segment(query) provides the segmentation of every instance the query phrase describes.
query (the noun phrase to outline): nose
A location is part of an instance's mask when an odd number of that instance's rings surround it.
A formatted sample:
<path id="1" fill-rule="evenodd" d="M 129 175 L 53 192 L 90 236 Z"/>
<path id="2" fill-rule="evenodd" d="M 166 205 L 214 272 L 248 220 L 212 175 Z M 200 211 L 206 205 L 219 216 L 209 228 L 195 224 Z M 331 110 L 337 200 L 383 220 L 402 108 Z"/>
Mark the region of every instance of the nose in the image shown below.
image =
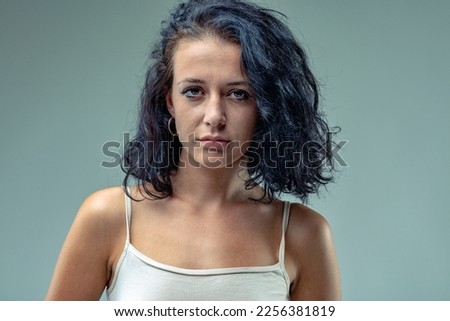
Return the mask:
<path id="1" fill-rule="evenodd" d="M 204 122 L 209 126 L 214 127 L 222 127 L 225 125 L 226 121 L 225 109 L 220 95 L 211 95 L 205 103 L 204 118 Z"/>

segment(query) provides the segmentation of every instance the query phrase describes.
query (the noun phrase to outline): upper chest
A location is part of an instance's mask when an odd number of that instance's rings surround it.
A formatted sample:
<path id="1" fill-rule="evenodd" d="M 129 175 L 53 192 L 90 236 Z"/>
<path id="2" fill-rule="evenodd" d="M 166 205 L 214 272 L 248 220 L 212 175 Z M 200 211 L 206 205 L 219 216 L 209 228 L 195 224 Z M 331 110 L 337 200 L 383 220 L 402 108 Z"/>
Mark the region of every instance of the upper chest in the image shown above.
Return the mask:
<path id="1" fill-rule="evenodd" d="M 241 266 L 257 266 L 270 265 L 277 262 L 280 243 L 282 235 L 282 203 L 269 205 L 255 204 L 246 204 L 242 206 L 215 208 L 206 206 L 201 209 L 190 208 L 181 206 L 156 206 L 152 207 L 135 205 L 132 212 L 130 228 L 130 240 L 134 247 L 147 256 L 157 261 L 174 266 L 189 268 L 211 268 Z"/>

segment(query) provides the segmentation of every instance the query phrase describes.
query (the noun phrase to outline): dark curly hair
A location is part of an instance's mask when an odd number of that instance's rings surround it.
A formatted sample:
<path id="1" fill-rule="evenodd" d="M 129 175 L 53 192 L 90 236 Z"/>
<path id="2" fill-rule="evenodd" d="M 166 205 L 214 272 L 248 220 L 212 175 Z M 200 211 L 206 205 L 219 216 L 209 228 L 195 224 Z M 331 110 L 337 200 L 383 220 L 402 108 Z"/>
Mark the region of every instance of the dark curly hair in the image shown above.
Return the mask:
<path id="1" fill-rule="evenodd" d="M 151 56 L 152 62 L 147 72 L 145 84 L 141 96 L 141 103 L 137 133 L 125 147 L 122 168 L 126 174 L 122 185 L 127 186 L 132 178 L 138 179 L 138 187 L 152 199 L 160 199 L 172 195 L 171 175 L 177 172 L 181 146 L 177 137 L 171 134 L 167 125 L 171 116 L 167 109 L 164 91 L 171 87 L 173 56 L 180 39 L 199 39 L 209 36 L 214 36 L 240 45 L 242 67 L 248 78 L 258 107 L 258 117 L 252 142 L 247 152 L 247 168 L 250 178 L 245 182 L 247 190 L 260 185 L 266 191 L 262 199 L 271 201 L 274 197 L 283 193 L 292 194 L 304 202 L 321 187 L 333 180 L 332 145 L 332 132 L 319 109 L 319 93 L 318 84 L 308 65 L 308 61 L 304 50 L 284 22 L 285 16 L 277 11 L 265 8 L 250 2 L 235 0 L 192 0 L 178 4 L 162 24 L 160 40 L 155 43 Z M 151 183 L 151 189 L 146 183 Z"/>

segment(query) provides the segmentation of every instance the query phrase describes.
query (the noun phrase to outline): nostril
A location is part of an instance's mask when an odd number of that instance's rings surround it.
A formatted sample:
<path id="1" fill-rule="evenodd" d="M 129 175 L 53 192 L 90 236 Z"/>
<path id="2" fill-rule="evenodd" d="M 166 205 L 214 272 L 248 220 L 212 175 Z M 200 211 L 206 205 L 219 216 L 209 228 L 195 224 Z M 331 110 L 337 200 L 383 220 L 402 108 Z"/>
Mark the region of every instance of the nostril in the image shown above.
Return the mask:
<path id="1" fill-rule="evenodd" d="M 223 120 L 213 121 L 206 121 L 206 124 L 210 126 L 215 128 L 216 127 L 222 127 L 224 126 L 226 122 L 224 118 Z"/>
<path id="2" fill-rule="evenodd" d="M 205 115 L 204 122 L 208 125 L 212 127 L 217 127 L 224 126 L 226 123 L 226 116 L 220 113 L 215 113 L 217 114 L 213 114 Z"/>

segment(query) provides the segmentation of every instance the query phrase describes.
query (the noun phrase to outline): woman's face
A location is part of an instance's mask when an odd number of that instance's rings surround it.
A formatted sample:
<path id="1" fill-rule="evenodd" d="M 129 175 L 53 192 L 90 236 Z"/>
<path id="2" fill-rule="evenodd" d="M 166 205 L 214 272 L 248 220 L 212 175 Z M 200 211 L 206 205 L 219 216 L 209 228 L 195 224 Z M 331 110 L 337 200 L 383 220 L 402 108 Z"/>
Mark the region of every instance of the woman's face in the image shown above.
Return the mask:
<path id="1" fill-rule="evenodd" d="M 166 100 L 169 112 L 174 118 L 179 139 L 183 147 L 180 160 L 189 161 L 191 166 L 206 166 L 211 168 L 230 167 L 242 160 L 254 132 L 257 114 L 257 109 L 255 100 L 246 76 L 241 69 L 240 46 L 231 42 L 211 37 L 207 37 L 203 39 L 181 39 L 176 48 L 173 57 L 173 82 L 170 90 L 166 95 Z"/>

